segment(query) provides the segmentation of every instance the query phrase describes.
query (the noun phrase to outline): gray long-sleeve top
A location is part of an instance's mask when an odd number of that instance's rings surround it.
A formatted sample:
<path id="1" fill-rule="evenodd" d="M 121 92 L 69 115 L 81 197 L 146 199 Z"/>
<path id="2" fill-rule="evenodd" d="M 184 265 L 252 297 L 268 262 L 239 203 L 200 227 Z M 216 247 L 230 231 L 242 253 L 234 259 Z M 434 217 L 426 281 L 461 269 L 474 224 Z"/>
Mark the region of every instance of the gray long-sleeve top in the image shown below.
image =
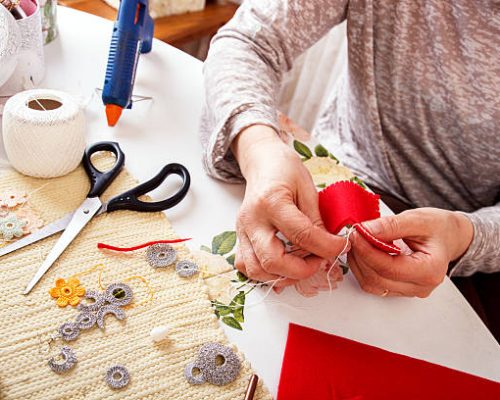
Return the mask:
<path id="1" fill-rule="evenodd" d="M 230 149 L 231 140 L 244 128 L 258 123 L 277 128 L 276 99 L 282 73 L 291 68 L 293 60 L 336 25 L 347 18 L 348 60 L 345 75 L 325 106 L 314 133 L 321 138 L 334 135 L 340 146 L 332 150 L 347 165 L 371 184 L 417 207 L 429 206 L 464 211 L 474 224 L 474 238 L 468 250 L 455 267 L 452 274 L 467 276 L 477 271 L 500 272 L 500 2 L 493 0 L 246 0 L 235 16 L 214 38 L 205 65 L 206 103 L 201 127 L 205 167 L 212 176 L 228 181 L 241 181 L 241 175 Z"/>

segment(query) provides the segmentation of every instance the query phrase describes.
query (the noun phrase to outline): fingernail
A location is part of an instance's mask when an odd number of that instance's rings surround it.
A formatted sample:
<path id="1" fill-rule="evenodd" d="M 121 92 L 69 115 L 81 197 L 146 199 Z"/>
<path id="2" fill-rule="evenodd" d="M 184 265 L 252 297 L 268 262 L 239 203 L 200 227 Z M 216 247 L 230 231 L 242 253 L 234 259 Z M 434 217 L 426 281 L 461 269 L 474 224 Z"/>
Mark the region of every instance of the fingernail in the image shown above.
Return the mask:
<path id="1" fill-rule="evenodd" d="M 281 294 L 285 288 L 283 287 L 273 287 L 273 291 L 277 294 Z"/>

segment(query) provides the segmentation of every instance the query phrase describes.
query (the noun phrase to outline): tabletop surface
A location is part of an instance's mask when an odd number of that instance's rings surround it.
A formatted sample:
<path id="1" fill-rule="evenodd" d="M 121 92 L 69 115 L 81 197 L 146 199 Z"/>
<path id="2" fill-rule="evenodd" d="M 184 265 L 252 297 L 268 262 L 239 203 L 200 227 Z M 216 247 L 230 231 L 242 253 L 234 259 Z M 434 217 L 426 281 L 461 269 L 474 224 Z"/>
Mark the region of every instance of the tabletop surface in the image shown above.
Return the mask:
<path id="1" fill-rule="evenodd" d="M 140 180 L 148 179 L 167 162 L 179 162 L 187 166 L 192 176 L 192 188 L 186 199 L 178 206 L 166 212 L 178 235 L 196 238 L 191 245 L 196 249 L 201 244 L 209 244 L 214 235 L 224 230 L 234 230 L 235 217 L 244 192 L 243 186 L 223 184 L 206 176 L 201 166 L 198 130 L 203 98 L 202 63 L 174 48 L 158 41 L 154 41 L 153 52 L 140 58 L 134 94 L 153 97 L 153 101 L 137 103 L 132 110 L 125 110 L 116 128 L 107 128 L 104 109 L 95 89 L 102 87 L 112 26 L 111 22 L 91 15 L 60 7 L 58 11 L 59 38 L 46 47 L 47 75 L 42 87 L 60 89 L 79 96 L 87 102 L 88 142 L 103 140 L 117 140 L 127 155 L 126 167 Z M 254 291 L 248 301 L 244 331 L 240 332 L 224 326 L 229 339 L 240 348 L 272 393 L 276 394 L 289 321 L 407 355 L 500 381 L 500 347 L 465 300 L 448 279 L 427 299 L 381 298 L 363 293 L 350 273 L 337 290 L 309 299 L 302 298 L 291 289 L 279 296 L 272 294 L 261 302 L 264 292 Z M 153 198 L 165 195 L 162 188 L 153 192 Z"/>

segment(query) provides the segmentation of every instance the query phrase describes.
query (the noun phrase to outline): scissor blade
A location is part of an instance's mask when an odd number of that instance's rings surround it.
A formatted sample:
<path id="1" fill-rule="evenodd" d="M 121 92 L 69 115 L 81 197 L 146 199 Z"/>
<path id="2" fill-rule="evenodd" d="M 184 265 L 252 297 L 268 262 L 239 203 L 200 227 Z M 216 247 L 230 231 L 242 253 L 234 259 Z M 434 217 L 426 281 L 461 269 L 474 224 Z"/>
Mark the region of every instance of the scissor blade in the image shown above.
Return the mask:
<path id="1" fill-rule="evenodd" d="M 80 232 L 99 210 L 101 208 L 102 204 L 98 197 L 87 198 L 75 212 L 71 220 L 63 233 L 52 249 L 47 257 L 38 270 L 33 278 L 27 286 L 23 294 L 28 294 L 41 278 L 53 264 L 69 245 Z"/>
<path id="2" fill-rule="evenodd" d="M 74 214 L 73 212 L 67 214 L 60 219 L 29 235 L 22 238 L 11 244 L 0 249 L 0 257 L 10 253 L 41 240 L 61 231 L 63 231 L 68 225 L 72 218 Z"/>

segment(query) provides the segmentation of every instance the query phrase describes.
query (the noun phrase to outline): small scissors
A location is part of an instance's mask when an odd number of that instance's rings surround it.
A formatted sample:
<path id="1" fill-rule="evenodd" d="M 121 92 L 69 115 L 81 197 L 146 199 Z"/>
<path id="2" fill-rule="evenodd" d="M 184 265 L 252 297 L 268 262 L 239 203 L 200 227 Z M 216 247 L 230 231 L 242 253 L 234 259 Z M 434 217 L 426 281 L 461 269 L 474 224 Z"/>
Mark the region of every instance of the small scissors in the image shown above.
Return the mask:
<path id="1" fill-rule="evenodd" d="M 144 212 L 158 212 L 174 207 L 186 196 L 190 186 L 190 174 L 184 166 L 174 163 L 166 165 L 158 174 L 148 181 L 115 197 L 103 204 L 99 198 L 102 194 L 114 180 L 122 169 L 125 161 L 125 156 L 117 142 L 100 142 L 92 145 L 86 150 L 82 161 L 85 170 L 90 180 L 90 190 L 86 198 L 77 210 L 48 225 L 42 229 L 10 245 L 0 249 L 0 257 L 59 232 L 64 231 L 22 294 L 28 294 L 58 258 L 93 217 L 106 212 L 112 212 L 118 210 L 126 210 Z M 137 198 L 157 188 L 172 174 L 179 175 L 182 179 L 182 186 L 173 196 L 158 202 L 142 202 Z M 109 170 L 104 172 L 98 170 L 92 163 L 91 158 L 93 154 L 102 151 L 111 151 L 116 157 L 115 165 Z"/>

